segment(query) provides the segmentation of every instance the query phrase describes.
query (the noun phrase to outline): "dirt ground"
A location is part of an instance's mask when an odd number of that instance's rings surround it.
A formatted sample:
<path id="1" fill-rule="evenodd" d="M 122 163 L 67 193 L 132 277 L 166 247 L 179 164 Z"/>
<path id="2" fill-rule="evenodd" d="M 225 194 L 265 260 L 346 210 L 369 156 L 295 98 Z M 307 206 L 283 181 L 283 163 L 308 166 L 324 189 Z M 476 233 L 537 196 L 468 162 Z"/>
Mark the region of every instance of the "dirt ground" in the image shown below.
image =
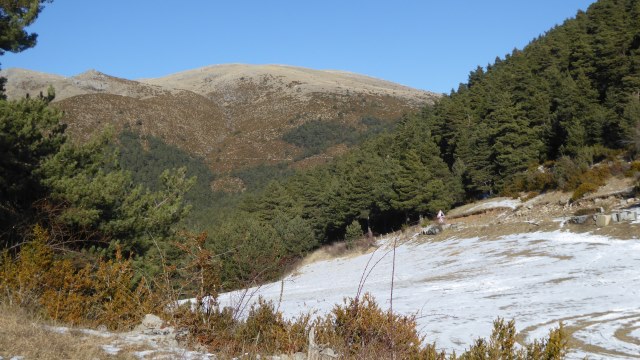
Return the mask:
<path id="1" fill-rule="evenodd" d="M 578 233 L 585 232 L 590 232 L 594 234 L 611 236 L 620 239 L 637 238 L 640 234 L 640 224 L 625 221 L 613 223 L 605 227 L 597 227 L 594 220 L 590 219 L 583 224 L 573 224 L 567 221 L 581 211 L 589 211 L 607 214 L 623 210 L 635 210 L 640 213 L 640 199 L 632 197 L 632 178 L 617 178 L 613 177 L 595 193 L 590 194 L 575 202 L 570 201 L 571 193 L 555 191 L 542 194 L 527 200 L 521 199 L 499 198 L 489 199 L 462 206 L 449 211 L 447 222 L 448 227 L 442 233 L 428 237 L 432 240 L 443 240 L 453 236 L 461 238 L 480 237 L 489 239 L 511 234 L 541 231 L 552 231 L 562 228 Z"/>

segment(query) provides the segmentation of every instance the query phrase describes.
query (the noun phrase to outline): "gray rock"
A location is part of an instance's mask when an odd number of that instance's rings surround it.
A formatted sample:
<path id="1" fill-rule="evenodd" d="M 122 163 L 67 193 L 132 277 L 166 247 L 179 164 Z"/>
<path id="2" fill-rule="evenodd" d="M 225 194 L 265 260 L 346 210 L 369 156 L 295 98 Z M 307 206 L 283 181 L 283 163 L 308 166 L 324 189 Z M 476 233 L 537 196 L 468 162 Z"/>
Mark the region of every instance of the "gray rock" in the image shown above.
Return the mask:
<path id="1" fill-rule="evenodd" d="M 336 352 L 331 348 L 327 347 L 320 351 L 320 358 L 323 359 L 337 359 L 339 356 L 337 352 Z"/>
<path id="2" fill-rule="evenodd" d="M 608 226 L 611 221 L 611 215 L 603 215 L 601 214 L 596 216 L 596 226 L 601 227 Z"/>
<path id="3" fill-rule="evenodd" d="M 306 359 L 309 360 L 327 360 L 338 359 L 339 355 L 332 349 L 325 345 L 320 345 L 315 342 L 315 327 L 311 327 L 309 334 L 308 351 Z"/>
<path id="4" fill-rule="evenodd" d="M 621 221 L 621 214 L 619 213 L 612 213 L 611 216 L 611 221 L 613 222 L 617 222 Z"/>
<path id="5" fill-rule="evenodd" d="M 301 352 L 298 352 L 292 355 L 283 354 L 275 356 L 270 357 L 271 360 L 306 360 L 306 354 L 305 354 Z"/>
<path id="6" fill-rule="evenodd" d="M 581 216 L 575 216 L 570 218 L 568 222 L 570 223 L 577 224 L 583 224 L 587 222 L 587 220 L 591 217 L 588 215 L 583 215 Z"/>
<path id="7" fill-rule="evenodd" d="M 634 211 L 625 211 L 619 214 L 621 219 L 619 220 L 624 221 L 633 221 L 637 220 L 637 213 Z"/>
<path id="8" fill-rule="evenodd" d="M 435 235 L 443 231 L 442 226 L 438 225 L 431 225 L 427 227 L 422 229 L 421 233 L 424 235 Z"/>
<path id="9" fill-rule="evenodd" d="M 140 324 L 135 327 L 134 330 L 145 334 L 154 335 L 166 335 L 164 330 L 162 329 L 163 325 L 163 321 L 158 316 L 151 314 L 147 314 L 143 319 Z"/>

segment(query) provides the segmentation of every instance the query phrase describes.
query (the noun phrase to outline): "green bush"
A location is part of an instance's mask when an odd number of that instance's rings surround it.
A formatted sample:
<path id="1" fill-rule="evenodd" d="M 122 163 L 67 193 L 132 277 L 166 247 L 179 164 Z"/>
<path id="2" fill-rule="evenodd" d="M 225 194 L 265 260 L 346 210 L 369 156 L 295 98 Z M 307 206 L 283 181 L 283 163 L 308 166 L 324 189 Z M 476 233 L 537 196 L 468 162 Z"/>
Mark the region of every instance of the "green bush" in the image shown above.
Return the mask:
<path id="1" fill-rule="evenodd" d="M 529 192 L 543 192 L 557 187 L 557 184 L 554 178 L 554 174 L 549 167 L 541 166 L 531 166 L 523 173 L 514 177 L 512 183 L 506 186 L 505 189 L 512 193 L 516 193 L 524 191 Z"/>
<path id="2" fill-rule="evenodd" d="M 488 342 L 486 339 L 479 339 L 466 351 L 457 359 L 466 360 L 485 359 L 489 360 L 508 359 L 541 359 L 561 359 L 565 358 L 568 350 L 568 335 L 561 322 L 558 328 L 550 330 L 548 338 L 540 340 L 536 340 L 532 343 L 525 345 L 524 348 L 515 347 L 517 335 L 515 328 L 515 323 L 513 320 L 506 322 L 499 318 L 494 323 L 493 332 Z M 456 359 L 454 355 L 452 359 Z"/>
<path id="3" fill-rule="evenodd" d="M 347 248 L 353 248 L 355 241 L 363 236 L 363 232 L 362 228 L 360 224 L 357 220 L 353 220 L 351 224 L 349 224 L 346 228 L 345 237 L 345 241 L 347 245 Z"/>
<path id="4" fill-rule="evenodd" d="M 574 160 L 566 156 L 564 156 L 557 160 L 553 169 L 553 174 L 554 180 L 557 184 L 559 189 L 566 191 L 572 190 L 580 186 L 582 174 L 588 170 L 588 165 Z"/>
<path id="5" fill-rule="evenodd" d="M 360 299 L 356 298 L 345 300 L 345 304 L 334 307 L 333 311 L 320 321 L 317 331 L 318 331 L 318 343 L 329 343 L 348 358 L 391 358 L 393 353 L 400 359 L 420 358 L 424 350 L 420 346 L 424 339 L 417 333 L 415 316 L 401 316 L 381 309 L 370 294 L 366 294 Z"/>
<path id="6" fill-rule="evenodd" d="M 636 160 L 631 163 L 629 167 L 625 173 L 625 176 L 630 177 L 634 177 L 635 175 L 640 173 L 640 161 Z"/>
<path id="7" fill-rule="evenodd" d="M 575 189 L 570 200 L 575 201 L 581 198 L 585 195 L 589 193 L 595 192 L 598 188 L 599 186 L 595 184 L 589 182 L 585 182 L 585 183 L 580 184 L 577 189 Z"/>
<path id="8" fill-rule="evenodd" d="M 581 208 L 583 209 L 579 209 L 576 211 L 574 213 L 575 216 L 592 215 L 597 213 L 599 212 L 599 208 Z"/>

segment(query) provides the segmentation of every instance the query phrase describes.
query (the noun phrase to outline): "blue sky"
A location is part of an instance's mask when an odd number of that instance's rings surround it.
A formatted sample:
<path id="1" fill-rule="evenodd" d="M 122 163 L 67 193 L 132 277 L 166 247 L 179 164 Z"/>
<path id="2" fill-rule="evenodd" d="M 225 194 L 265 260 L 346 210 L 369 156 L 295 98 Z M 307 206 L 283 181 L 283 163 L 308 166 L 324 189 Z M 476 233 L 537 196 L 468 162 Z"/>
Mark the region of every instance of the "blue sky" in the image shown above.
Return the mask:
<path id="1" fill-rule="evenodd" d="M 344 70 L 368 75 L 427 90 L 447 93 L 461 82 L 466 82 L 468 73 L 479 65 L 484 66 L 516 48 L 523 48 L 529 41 L 590 5 L 594 0 L 467 0 L 321 1 L 287 0 L 237 1 L 191 0 L 176 1 L 126 0 L 93 1 L 87 0 L 54 0 L 43 12 L 31 29 L 39 34 L 37 47 L 18 54 L 8 53 L 0 58 L 1 68 L 18 67 L 68 76 L 93 68 L 111 75 L 132 79 L 162 76 L 181 71 L 214 64 L 233 63 L 262 64 L 284 64 L 320 69 Z"/>

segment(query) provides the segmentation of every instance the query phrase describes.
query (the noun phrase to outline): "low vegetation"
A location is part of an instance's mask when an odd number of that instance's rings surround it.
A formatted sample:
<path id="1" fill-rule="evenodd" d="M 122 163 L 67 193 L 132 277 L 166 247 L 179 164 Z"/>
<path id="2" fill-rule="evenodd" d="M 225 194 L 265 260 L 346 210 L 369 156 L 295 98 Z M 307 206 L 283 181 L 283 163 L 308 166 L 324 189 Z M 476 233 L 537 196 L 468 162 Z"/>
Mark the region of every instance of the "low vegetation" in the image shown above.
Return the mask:
<path id="1" fill-rule="evenodd" d="M 304 152 L 298 157 L 301 159 L 322 153 L 332 146 L 340 144 L 345 144 L 351 146 L 361 143 L 365 139 L 389 130 L 395 127 L 396 123 L 389 121 L 383 121 L 374 117 L 363 117 L 359 124 L 359 128 L 337 122 L 330 122 L 317 120 L 307 122 L 287 132 L 282 137 L 284 141 L 302 148 Z"/>
<path id="2" fill-rule="evenodd" d="M 95 339 L 88 341 L 86 335 L 72 332 L 66 333 L 59 333 L 46 327 L 55 325 L 46 318 L 36 315 L 28 309 L 0 302 L 0 352 L 0 356 L 6 359 L 16 358 L 49 360 L 70 359 L 86 360 L 95 359 L 102 359 L 107 357 L 103 349 L 101 339 Z M 111 355 L 107 358 L 113 360 L 136 360 L 135 355 L 122 353 L 123 354 Z"/>
<path id="3" fill-rule="evenodd" d="M 141 279 L 134 286 L 132 262 L 118 255 L 112 260 L 100 260 L 96 265 L 77 268 L 67 259 L 56 259 L 50 245 L 51 238 L 45 230 L 37 226 L 32 234 L 34 238 L 22 246 L 14 260 L 5 250 L 0 267 L 0 289 L 3 295 L 2 302 L 13 309 L 19 308 L 63 323 L 87 326 L 105 325 L 112 329 L 131 329 L 147 313 L 160 313 L 175 327 L 188 330 L 187 342 L 204 345 L 211 351 L 226 356 L 245 354 L 259 355 L 303 352 L 307 351 L 309 332 L 314 330 L 318 344 L 327 344 L 347 358 L 460 359 L 498 359 L 506 357 L 517 359 L 562 359 L 567 351 L 567 335 L 562 326 L 550 332 L 549 337 L 523 346 L 516 346 L 515 322 L 498 319 L 494 324 L 493 334 L 489 340 L 479 339 L 465 352 L 458 356 L 438 350 L 436 344 L 426 344 L 426 338 L 418 334 L 415 317 L 395 314 L 381 309 L 370 295 L 348 299 L 325 316 L 316 317 L 311 314 L 302 314 L 296 319 L 286 320 L 273 303 L 268 303 L 261 300 L 251 307 L 246 317 L 241 316 L 239 309 L 219 308 L 216 303 L 217 291 L 220 287 L 220 269 L 213 253 L 203 248 L 205 238 L 204 234 L 188 236 L 175 246 L 190 260 L 181 267 L 165 267 L 162 274 L 152 280 Z M 80 358 L 99 353 L 95 346 L 74 344 L 61 345 L 56 339 L 66 337 L 54 335 L 47 341 L 58 349 L 58 353 Z M 0 331 L 9 336 L 30 332 L 26 337 L 42 336 L 43 328 L 32 330 L 17 326 L 9 317 Z M 24 355 L 31 354 L 39 358 L 57 358 L 43 350 L 37 350 L 30 346 L 18 347 L 12 344 L 2 348 L 9 353 Z M 176 301 L 185 291 L 197 294 L 195 306 L 189 303 L 176 308 Z"/>

